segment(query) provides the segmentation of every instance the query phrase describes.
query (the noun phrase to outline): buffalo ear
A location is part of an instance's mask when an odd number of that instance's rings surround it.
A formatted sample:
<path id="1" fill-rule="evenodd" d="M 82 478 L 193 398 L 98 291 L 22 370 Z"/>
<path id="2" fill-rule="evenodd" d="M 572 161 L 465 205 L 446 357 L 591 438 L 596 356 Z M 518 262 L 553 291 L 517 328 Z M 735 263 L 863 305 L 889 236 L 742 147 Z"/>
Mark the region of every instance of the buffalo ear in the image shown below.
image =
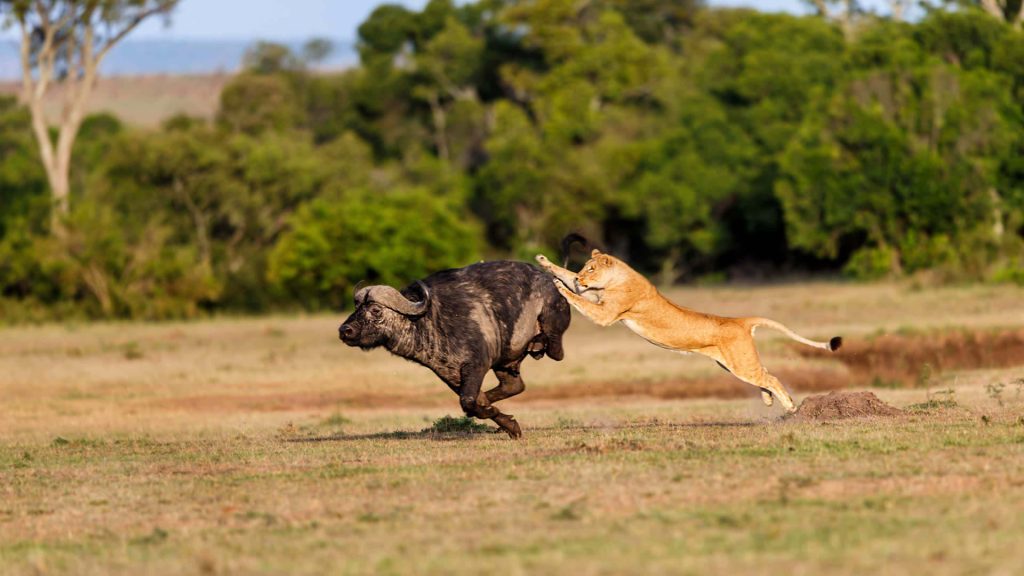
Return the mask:
<path id="1" fill-rule="evenodd" d="M 595 249 L 592 250 L 591 256 L 594 257 L 595 257 L 601 254 L 601 251 L 595 248 Z"/>

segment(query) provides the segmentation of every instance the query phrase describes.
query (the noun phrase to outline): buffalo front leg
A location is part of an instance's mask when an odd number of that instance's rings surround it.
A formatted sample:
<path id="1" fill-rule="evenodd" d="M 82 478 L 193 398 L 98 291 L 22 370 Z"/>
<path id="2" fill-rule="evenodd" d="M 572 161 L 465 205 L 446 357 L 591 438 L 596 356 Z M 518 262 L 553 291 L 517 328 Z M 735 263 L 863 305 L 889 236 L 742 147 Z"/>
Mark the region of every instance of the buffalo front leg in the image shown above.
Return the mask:
<path id="1" fill-rule="evenodd" d="M 502 413 L 490 403 L 487 395 L 481 392 L 483 373 L 478 370 L 463 371 L 459 393 L 460 397 L 460 405 L 467 416 L 483 419 L 491 419 L 512 438 L 517 438 L 521 437 L 521 431 L 515 420 L 508 415 Z"/>

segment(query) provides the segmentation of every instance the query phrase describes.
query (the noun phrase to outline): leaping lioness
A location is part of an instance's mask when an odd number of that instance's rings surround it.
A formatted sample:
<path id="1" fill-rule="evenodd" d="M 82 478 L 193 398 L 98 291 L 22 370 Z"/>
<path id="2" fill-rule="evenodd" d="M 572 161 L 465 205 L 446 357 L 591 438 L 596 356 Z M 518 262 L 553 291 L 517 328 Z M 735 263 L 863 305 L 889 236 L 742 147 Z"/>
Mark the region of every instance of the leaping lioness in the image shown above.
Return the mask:
<path id="1" fill-rule="evenodd" d="M 774 397 L 779 399 L 788 412 L 796 411 L 793 401 L 779 381 L 764 368 L 760 361 L 753 337 L 754 330 L 759 326 L 771 327 L 804 344 L 833 351 L 841 347 L 842 339 L 838 336 L 825 343 L 804 338 L 778 322 L 761 317 L 731 318 L 697 312 L 672 303 L 659 293 L 656 287 L 622 261 L 595 249 L 578 275 L 554 264 L 542 255 L 537 255 L 536 260 L 544 269 L 555 276 L 554 284 L 571 305 L 597 324 L 607 326 L 621 320 L 629 329 L 657 346 L 679 352 L 696 352 L 712 358 L 724 368 L 743 381 L 761 388 L 764 404 L 771 406 Z"/>

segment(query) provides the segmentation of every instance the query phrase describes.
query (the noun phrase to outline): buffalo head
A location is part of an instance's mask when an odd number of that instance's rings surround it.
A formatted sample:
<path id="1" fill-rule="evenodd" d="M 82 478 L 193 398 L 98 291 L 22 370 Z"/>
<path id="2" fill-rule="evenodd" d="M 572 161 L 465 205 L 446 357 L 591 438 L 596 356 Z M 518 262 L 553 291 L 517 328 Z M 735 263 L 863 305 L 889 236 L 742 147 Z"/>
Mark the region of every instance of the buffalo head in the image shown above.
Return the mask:
<path id="1" fill-rule="evenodd" d="M 430 291 L 423 282 L 418 281 L 417 285 L 422 293 L 422 298 L 419 302 L 408 299 L 396 289 L 385 285 L 369 286 L 357 289 L 355 293 L 355 311 L 339 326 L 339 337 L 346 345 L 359 347 L 365 350 L 384 345 L 407 330 L 410 321 L 426 313 L 430 300 Z"/>

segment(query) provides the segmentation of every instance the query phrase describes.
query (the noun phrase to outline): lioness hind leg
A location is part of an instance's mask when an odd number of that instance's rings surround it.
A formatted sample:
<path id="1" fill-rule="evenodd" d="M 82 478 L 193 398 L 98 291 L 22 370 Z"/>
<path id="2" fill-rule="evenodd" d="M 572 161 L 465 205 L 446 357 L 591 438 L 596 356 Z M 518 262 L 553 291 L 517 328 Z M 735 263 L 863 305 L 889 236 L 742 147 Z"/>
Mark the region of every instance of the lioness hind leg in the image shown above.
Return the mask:
<path id="1" fill-rule="evenodd" d="M 787 411 L 791 413 L 796 411 L 795 405 L 791 397 L 778 379 L 769 373 L 762 366 L 762 399 L 766 395 L 778 397 Z M 766 401 L 767 406 L 772 404 Z M 771 391 L 770 395 L 766 390 Z"/>
<path id="2" fill-rule="evenodd" d="M 772 406 L 774 401 L 772 396 L 769 390 L 762 388 L 761 391 L 762 400 L 766 406 Z M 733 372 L 720 361 L 716 359 L 716 363 L 723 369 L 731 374 Z"/>
<path id="3" fill-rule="evenodd" d="M 772 406 L 775 398 L 779 399 L 786 411 L 791 413 L 795 411 L 795 405 L 792 399 L 779 380 L 769 373 L 762 366 L 758 366 L 756 370 L 743 373 L 737 372 L 733 372 L 740 380 L 761 388 L 761 392 L 762 400 L 766 406 Z"/>
<path id="4" fill-rule="evenodd" d="M 723 365 L 739 379 L 760 388 L 763 402 L 768 406 L 772 406 L 776 397 L 788 412 L 795 412 L 795 406 L 792 399 L 779 380 L 769 373 L 760 362 L 758 354 L 752 338 L 748 340 L 744 339 L 734 342 L 733 345 L 724 350 L 720 350 Z"/>

